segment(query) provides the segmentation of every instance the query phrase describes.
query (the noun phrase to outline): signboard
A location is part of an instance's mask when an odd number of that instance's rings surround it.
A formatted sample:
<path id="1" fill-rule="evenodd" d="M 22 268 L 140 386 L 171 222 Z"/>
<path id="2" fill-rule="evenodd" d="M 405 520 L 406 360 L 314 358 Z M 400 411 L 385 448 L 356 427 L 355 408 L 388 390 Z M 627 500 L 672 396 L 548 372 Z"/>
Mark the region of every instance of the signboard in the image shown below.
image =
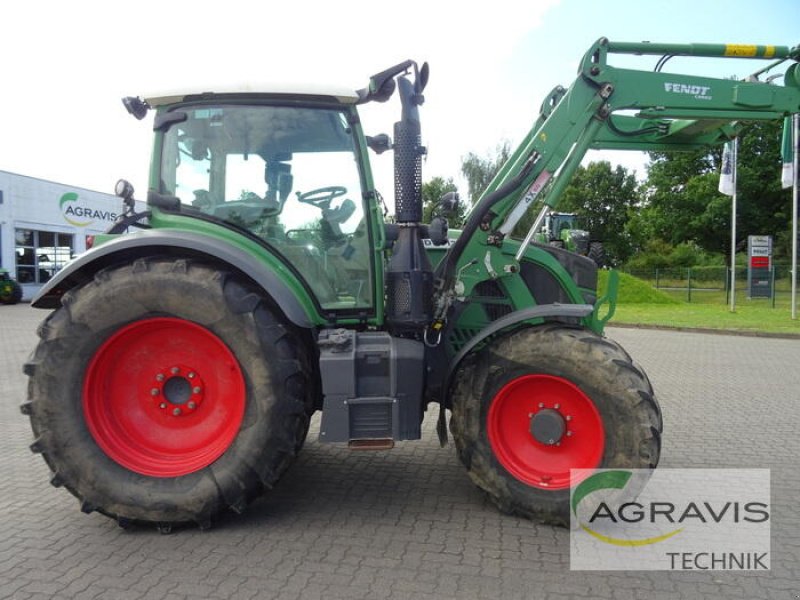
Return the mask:
<path id="1" fill-rule="evenodd" d="M 748 298 L 772 298 L 772 236 L 756 236 L 750 235 L 748 239 Z"/>

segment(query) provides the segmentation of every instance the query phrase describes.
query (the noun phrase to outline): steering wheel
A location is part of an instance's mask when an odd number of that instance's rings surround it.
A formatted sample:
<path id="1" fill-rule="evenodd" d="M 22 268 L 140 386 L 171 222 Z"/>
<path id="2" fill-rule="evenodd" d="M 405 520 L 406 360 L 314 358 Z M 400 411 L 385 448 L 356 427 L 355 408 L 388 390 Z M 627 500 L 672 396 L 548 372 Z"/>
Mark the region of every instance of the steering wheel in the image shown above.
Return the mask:
<path id="1" fill-rule="evenodd" d="M 342 186 L 330 186 L 315 189 L 304 193 L 297 192 L 297 200 L 304 203 L 310 204 L 319 208 L 327 208 L 332 200 L 347 193 L 347 189 Z"/>

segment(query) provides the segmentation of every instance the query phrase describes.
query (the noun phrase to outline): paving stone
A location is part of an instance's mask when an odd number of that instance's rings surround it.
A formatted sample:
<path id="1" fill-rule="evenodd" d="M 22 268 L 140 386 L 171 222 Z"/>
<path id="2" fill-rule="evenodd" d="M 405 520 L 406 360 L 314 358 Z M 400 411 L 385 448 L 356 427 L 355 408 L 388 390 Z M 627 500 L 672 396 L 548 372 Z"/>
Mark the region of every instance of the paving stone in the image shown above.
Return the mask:
<path id="1" fill-rule="evenodd" d="M 100 514 L 83 515 L 69 492 L 49 486 L 49 468 L 27 449 L 33 437 L 27 419 L 18 411 L 28 384 L 20 368 L 36 344 L 35 328 L 46 313 L 24 304 L 0 307 L 0 499 L 0 598 L 198 598 L 217 599 L 282 598 L 490 599 L 555 598 L 797 598 L 800 557 L 800 524 L 795 503 L 800 494 L 798 418 L 800 342 L 794 340 L 611 328 L 608 336 L 620 342 L 649 373 L 664 412 L 663 467 L 758 467 L 772 470 L 772 571 L 765 573 L 570 572 L 568 532 L 500 514 L 466 476 L 452 445 L 441 450 L 435 432 L 436 410 L 427 415 L 421 442 L 400 442 L 392 452 L 358 453 L 316 442 L 320 420 L 315 416 L 305 449 L 279 485 L 240 516 L 227 516 L 210 532 L 188 529 L 166 536 L 139 527 L 125 532 Z"/>

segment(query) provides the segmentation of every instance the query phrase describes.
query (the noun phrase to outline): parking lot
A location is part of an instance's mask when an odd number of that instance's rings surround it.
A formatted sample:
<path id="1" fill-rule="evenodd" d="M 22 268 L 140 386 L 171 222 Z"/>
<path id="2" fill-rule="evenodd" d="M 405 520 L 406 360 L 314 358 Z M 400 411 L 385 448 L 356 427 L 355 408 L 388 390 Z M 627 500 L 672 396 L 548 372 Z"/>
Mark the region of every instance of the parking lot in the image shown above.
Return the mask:
<path id="1" fill-rule="evenodd" d="M 123 529 L 99 514 L 83 515 L 70 493 L 50 486 L 47 465 L 27 448 L 33 438 L 27 420 L 17 407 L 25 398 L 26 379 L 20 368 L 36 341 L 35 328 L 45 313 L 24 304 L 0 307 L 0 561 L 0 598 L 174 598 L 298 598 L 309 599 L 398 598 L 537 598 L 680 599 L 709 598 L 800 598 L 800 473 L 797 466 L 800 453 L 800 340 L 609 328 L 608 335 L 623 344 L 648 372 L 661 402 L 665 424 L 662 467 L 755 467 L 771 469 L 772 523 L 772 569 L 769 573 L 691 572 L 570 572 L 568 532 L 500 514 L 468 479 L 451 445 L 441 450 L 435 432 L 435 411 L 426 419 L 422 442 L 401 442 L 390 452 L 354 452 L 316 442 L 316 418 L 302 455 L 279 485 L 240 516 L 228 516 L 211 531 L 185 530 L 167 536 L 145 528 Z"/>

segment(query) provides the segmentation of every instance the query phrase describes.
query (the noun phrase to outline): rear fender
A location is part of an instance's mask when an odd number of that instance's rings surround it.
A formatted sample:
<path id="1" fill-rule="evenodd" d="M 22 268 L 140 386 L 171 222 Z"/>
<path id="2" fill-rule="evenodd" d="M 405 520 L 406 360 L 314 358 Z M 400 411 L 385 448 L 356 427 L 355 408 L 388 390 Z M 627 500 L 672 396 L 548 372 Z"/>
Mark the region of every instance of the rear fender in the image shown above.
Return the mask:
<path id="1" fill-rule="evenodd" d="M 109 266 L 149 256 L 170 256 L 202 259 L 242 274 L 250 279 L 270 296 L 289 321 L 302 328 L 312 328 L 315 318 L 314 302 L 298 281 L 292 282 L 292 274 L 287 268 L 279 272 L 249 252 L 220 239 L 187 231 L 173 230 L 147 230 L 116 238 L 81 255 L 58 272 L 40 291 L 32 301 L 32 306 L 39 308 L 58 308 L 61 304 L 61 297 L 69 290 L 92 279 L 97 272 Z"/>

